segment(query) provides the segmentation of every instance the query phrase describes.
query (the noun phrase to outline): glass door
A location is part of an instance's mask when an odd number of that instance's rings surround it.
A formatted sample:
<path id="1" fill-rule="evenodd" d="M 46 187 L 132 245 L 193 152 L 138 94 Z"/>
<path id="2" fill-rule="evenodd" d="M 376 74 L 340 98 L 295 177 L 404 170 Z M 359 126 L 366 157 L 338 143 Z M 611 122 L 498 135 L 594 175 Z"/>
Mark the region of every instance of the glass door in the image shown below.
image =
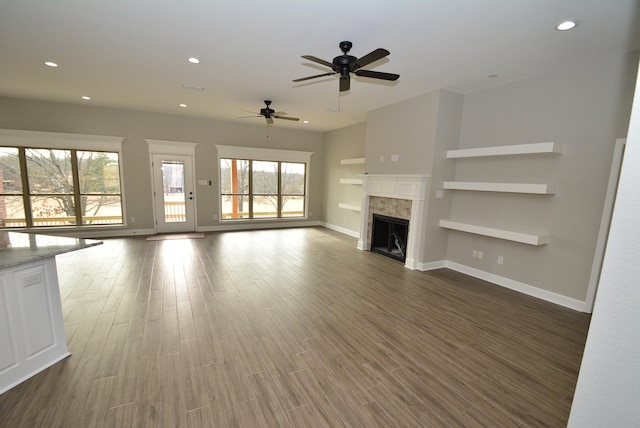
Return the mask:
<path id="1" fill-rule="evenodd" d="M 184 232 L 191 232 L 195 231 L 194 206 L 194 188 L 192 172 L 192 157 L 175 155 L 153 154 L 154 196 L 157 228 L 159 233 Z"/>

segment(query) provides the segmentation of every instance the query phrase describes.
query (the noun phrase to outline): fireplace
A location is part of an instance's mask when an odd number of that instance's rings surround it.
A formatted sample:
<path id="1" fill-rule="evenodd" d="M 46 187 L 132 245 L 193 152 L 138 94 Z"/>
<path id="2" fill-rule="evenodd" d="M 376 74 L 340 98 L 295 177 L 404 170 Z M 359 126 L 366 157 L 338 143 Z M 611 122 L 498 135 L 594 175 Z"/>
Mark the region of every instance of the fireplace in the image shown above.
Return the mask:
<path id="1" fill-rule="evenodd" d="M 404 219 L 377 214 L 374 213 L 372 223 L 371 252 L 376 252 L 399 261 L 404 262 L 406 257 L 406 248 L 409 225 L 409 221 Z"/>
<path id="2" fill-rule="evenodd" d="M 399 260 L 404 261 L 405 268 L 414 269 L 420 269 L 426 245 L 427 209 L 426 205 L 429 186 L 430 176 L 414 174 L 365 174 L 363 181 L 363 194 L 361 208 L 360 234 L 358 244 L 358 249 L 374 251 L 373 247 L 383 245 L 373 245 L 373 215 L 380 215 L 406 221 L 406 231 L 404 256 Z"/>

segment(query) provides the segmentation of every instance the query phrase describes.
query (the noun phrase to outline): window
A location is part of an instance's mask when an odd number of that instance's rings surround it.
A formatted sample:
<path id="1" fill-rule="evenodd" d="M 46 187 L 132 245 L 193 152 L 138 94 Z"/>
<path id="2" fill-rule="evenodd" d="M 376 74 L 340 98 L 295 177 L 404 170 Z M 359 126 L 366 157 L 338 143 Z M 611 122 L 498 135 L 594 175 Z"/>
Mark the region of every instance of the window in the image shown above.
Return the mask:
<path id="1" fill-rule="evenodd" d="M 220 173 L 220 208 L 222 220 L 300 218 L 306 216 L 307 176 L 308 163 L 311 153 L 223 146 L 218 146 Z M 226 157 L 223 154 L 236 155 L 252 154 L 256 158 Z"/>
<path id="2" fill-rule="evenodd" d="M 120 173 L 120 151 L 81 150 L 74 148 L 61 148 L 41 147 L 58 144 L 63 145 L 65 141 L 57 141 L 68 134 L 50 134 L 0 130 L 0 143 L 13 142 L 17 145 L 13 147 L 0 147 L 0 228 L 15 228 L 52 226 L 123 225 L 123 209 Z M 70 134 L 67 146 L 77 146 L 77 136 Z M 22 146 L 30 143 L 34 146 Z"/>

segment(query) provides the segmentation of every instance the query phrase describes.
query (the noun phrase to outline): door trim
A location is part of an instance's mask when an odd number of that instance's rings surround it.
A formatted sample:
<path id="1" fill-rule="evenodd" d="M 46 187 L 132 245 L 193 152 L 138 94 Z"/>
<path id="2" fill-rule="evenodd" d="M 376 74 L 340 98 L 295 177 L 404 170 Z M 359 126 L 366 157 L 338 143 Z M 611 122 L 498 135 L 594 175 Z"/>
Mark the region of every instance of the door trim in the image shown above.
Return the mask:
<path id="1" fill-rule="evenodd" d="M 195 196 L 195 148 L 198 143 L 163 140 L 146 139 L 149 149 L 149 168 L 152 192 L 155 191 L 155 182 L 153 164 L 154 155 L 183 156 L 191 158 L 191 180 L 193 187 L 193 191 Z M 158 222 L 157 224 L 158 214 L 156 208 L 156 201 L 154 196 L 152 199 L 154 230 L 158 234 Z M 193 206 L 194 227 L 194 231 L 197 231 L 197 198 Z"/>

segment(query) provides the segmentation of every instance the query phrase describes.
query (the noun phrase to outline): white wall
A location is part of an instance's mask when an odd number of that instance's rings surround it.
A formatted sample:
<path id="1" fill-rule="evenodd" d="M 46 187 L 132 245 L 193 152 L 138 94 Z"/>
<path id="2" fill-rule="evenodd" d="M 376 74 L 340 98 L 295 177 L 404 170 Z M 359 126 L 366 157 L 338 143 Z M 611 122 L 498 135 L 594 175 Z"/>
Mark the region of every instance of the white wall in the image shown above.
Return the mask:
<path id="1" fill-rule="evenodd" d="M 575 428 L 592 427 L 636 427 L 640 425 L 640 335 L 638 331 L 640 324 L 640 239 L 640 224 L 638 217 L 640 210 L 640 193 L 637 186 L 640 181 L 640 79 L 637 80 L 634 103 L 616 201 L 600 282 L 568 425 Z"/>

